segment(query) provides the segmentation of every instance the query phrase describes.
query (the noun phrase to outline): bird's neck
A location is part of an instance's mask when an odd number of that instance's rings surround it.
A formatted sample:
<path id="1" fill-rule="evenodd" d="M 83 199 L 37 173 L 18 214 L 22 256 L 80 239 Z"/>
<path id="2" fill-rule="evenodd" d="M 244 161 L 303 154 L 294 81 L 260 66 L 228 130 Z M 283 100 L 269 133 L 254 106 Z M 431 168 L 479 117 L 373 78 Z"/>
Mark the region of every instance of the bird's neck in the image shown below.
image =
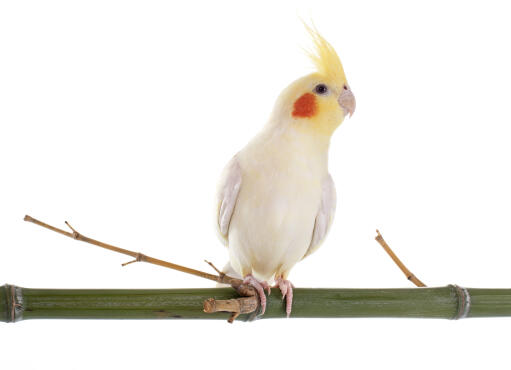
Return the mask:
<path id="1" fill-rule="evenodd" d="M 258 136 L 256 141 L 263 145 L 259 147 L 266 152 L 271 152 L 276 153 L 275 160 L 280 161 L 284 164 L 289 164 L 294 162 L 307 163 L 307 166 L 313 167 L 322 173 L 328 173 L 328 153 L 330 140 L 330 136 L 317 134 L 313 134 L 300 130 L 288 125 L 274 125 L 268 124 Z"/>
<path id="2" fill-rule="evenodd" d="M 313 151 L 327 155 L 330 143 L 331 133 L 324 133 L 314 129 L 307 120 L 295 120 L 288 115 L 278 114 L 274 113 L 265 127 L 262 134 L 275 139 L 295 146 L 295 149 L 300 150 L 301 147 L 307 150 Z"/>

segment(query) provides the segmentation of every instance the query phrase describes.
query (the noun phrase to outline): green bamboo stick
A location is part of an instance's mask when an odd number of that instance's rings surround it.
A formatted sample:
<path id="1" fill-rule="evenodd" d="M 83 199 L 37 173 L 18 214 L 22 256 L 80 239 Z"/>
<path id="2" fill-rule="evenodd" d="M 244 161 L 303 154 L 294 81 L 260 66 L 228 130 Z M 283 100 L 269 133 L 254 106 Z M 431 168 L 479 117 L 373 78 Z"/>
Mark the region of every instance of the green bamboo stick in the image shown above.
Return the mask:
<path id="1" fill-rule="evenodd" d="M 203 302 L 209 298 L 222 299 L 239 298 L 238 294 L 231 288 L 119 290 L 109 289 L 33 289 L 4 285 L 0 290 L 0 321 L 7 322 L 36 319 L 227 319 L 231 314 L 222 312 L 208 314 L 203 311 Z M 453 319 L 467 317 L 482 317 L 511 316 L 511 289 L 464 289 L 454 285 L 445 287 L 394 289 L 325 289 L 295 288 L 294 293 L 293 310 L 290 318 L 368 318 L 372 317 L 437 318 Z M 266 312 L 261 318 L 286 318 L 284 306 L 279 290 L 275 288 L 269 297 Z M 241 314 L 238 319 L 245 320 L 252 319 L 250 314 Z"/>
<path id="2" fill-rule="evenodd" d="M 42 222 L 27 215 L 24 220 L 66 236 L 116 252 L 128 255 L 136 259 L 125 264 L 142 261 L 173 269 L 218 282 L 230 285 L 234 288 L 210 289 L 130 290 L 90 290 L 30 289 L 7 285 L 0 287 L 0 321 L 9 322 L 31 319 L 226 319 L 252 320 L 259 301 L 253 290 L 239 279 L 225 275 L 208 262 L 217 271 L 218 276 L 182 266 L 108 244 L 85 236 L 79 233 L 66 222 L 72 233 Z M 511 316 L 511 289 L 467 289 L 452 284 L 446 287 L 401 289 L 294 289 L 293 309 L 291 317 L 302 318 L 385 317 L 435 318 L 457 319 L 471 317 Z M 286 318 L 283 300 L 278 289 L 274 289 L 268 301 L 265 315 L 258 318 Z M 377 230 L 376 239 L 410 280 L 420 287 L 426 286 L 410 272 L 393 252 Z M 251 312 L 237 316 L 241 312 Z M 240 299 L 238 292 L 245 297 Z M 230 312 L 216 312 L 222 310 Z"/>

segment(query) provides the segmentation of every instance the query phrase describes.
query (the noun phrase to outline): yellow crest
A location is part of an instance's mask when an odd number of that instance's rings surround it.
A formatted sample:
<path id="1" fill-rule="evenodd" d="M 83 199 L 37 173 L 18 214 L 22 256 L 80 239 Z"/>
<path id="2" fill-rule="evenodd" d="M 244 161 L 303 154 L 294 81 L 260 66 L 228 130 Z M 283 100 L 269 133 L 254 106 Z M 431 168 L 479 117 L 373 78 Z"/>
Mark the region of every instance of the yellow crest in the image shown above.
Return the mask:
<path id="1" fill-rule="evenodd" d="M 314 50 L 307 53 L 316 67 L 318 73 L 335 82 L 340 85 L 345 84 L 346 79 L 343 67 L 339 57 L 334 49 L 319 33 L 315 27 L 313 29 L 304 23 L 307 30 L 311 36 L 314 44 Z"/>

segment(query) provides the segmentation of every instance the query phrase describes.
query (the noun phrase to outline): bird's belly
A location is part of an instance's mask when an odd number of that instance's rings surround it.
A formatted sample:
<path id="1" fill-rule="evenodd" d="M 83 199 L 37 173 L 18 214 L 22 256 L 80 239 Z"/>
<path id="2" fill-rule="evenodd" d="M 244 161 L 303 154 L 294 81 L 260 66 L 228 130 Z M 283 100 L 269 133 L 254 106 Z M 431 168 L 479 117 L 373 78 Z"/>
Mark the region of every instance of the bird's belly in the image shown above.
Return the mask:
<path id="1" fill-rule="evenodd" d="M 303 257 L 309 247 L 320 200 L 321 190 L 320 184 L 315 179 L 301 175 L 297 176 L 288 173 L 280 175 L 274 175 L 270 178 L 264 177 L 255 177 L 243 182 L 243 186 L 240 192 L 229 230 L 229 248 L 231 264 L 242 276 L 251 273 L 261 279 L 268 280 L 272 278 L 274 274 L 286 273 Z"/>

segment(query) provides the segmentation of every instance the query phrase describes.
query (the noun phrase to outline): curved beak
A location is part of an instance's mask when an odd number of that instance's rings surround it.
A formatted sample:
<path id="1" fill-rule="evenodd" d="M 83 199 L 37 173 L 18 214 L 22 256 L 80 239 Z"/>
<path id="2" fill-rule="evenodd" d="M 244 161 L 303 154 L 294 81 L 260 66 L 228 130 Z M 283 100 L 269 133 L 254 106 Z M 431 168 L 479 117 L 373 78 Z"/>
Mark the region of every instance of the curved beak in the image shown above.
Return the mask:
<path id="1" fill-rule="evenodd" d="M 356 101 L 354 96 L 349 86 L 346 90 L 345 88 L 339 97 L 338 100 L 339 105 L 344 109 L 345 115 L 349 114 L 350 118 L 351 117 L 355 110 L 356 106 Z"/>

